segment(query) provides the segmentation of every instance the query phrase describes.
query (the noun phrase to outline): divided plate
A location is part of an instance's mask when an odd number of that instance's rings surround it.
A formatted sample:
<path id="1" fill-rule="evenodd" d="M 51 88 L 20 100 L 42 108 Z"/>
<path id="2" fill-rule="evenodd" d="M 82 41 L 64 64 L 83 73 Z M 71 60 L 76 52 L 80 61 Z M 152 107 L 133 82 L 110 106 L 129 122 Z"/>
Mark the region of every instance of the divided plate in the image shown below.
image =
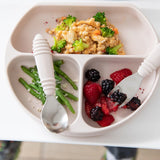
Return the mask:
<path id="1" fill-rule="evenodd" d="M 70 126 L 69 129 L 60 134 L 74 136 L 85 136 L 98 135 L 104 133 L 109 129 L 117 127 L 121 127 L 121 124 L 137 113 L 145 104 L 149 99 L 157 83 L 159 75 L 155 72 L 143 80 L 141 88 L 137 94 L 142 101 L 142 105 L 137 110 L 133 112 L 127 109 L 120 109 L 114 113 L 115 121 L 112 125 L 102 128 L 98 126 L 95 122 L 88 118 L 85 112 L 84 107 L 83 86 L 86 81 L 84 74 L 87 69 L 94 68 L 99 69 L 101 76 L 101 80 L 108 78 L 111 73 L 122 68 L 127 68 L 131 69 L 133 73 L 136 72 L 139 66 L 143 60 L 154 47 L 158 41 L 155 33 L 151 25 L 139 10 L 130 4 L 124 3 L 114 3 L 108 2 L 94 3 L 88 2 L 86 3 L 70 3 L 65 4 L 51 3 L 39 4 L 32 8 L 25 14 L 17 25 L 9 41 L 6 52 L 6 66 L 9 83 L 13 92 L 20 104 L 20 106 L 26 109 L 30 115 L 34 115 L 35 117 L 40 118 L 40 111 L 43 106 L 36 98 L 29 94 L 26 90 L 18 81 L 19 77 L 22 77 L 28 81 L 32 80 L 28 76 L 23 73 L 20 67 L 22 65 L 30 67 L 35 65 L 34 58 L 32 54 L 32 41 L 35 34 L 40 33 L 49 41 L 50 45 L 53 45 L 53 38 L 45 32 L 46 28 L 53 27 L 56 25 L 56 18 L 70 14 L 76 17 L 80 20 L 89 18 L 96 14 L 98 11 L 105 12 L 106 16 L 112 24 L 114 24 L 119 30 L 120 38 L 125 47 L 126 55 L 76 55 L 70 54 L 66 55 L 62 54 L 58 54 L 53 56 L 54 59 L 63 59 L 65 63 L 62 65 L 62 69 L 74 80 L 76 81 L 79 89 L 74 94 L 79 97 L 79 102 L 71 102 L 77 114 L 73 114 L 67 110 L 69 117 L 69 122 Z M 67 90 L 71 92 L 74 90 L 68 85 Z"/>

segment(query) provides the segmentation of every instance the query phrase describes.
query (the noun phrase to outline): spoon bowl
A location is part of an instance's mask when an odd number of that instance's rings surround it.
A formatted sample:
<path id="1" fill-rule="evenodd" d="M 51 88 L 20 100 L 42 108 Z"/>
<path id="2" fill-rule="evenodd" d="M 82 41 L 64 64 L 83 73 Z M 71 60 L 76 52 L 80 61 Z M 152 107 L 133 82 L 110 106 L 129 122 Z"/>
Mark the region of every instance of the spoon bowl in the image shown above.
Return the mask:
<path id="1" fill-rule="evenodd" d="M 63 106 L 59 103 L 58 102 L 54 96 L 47 96 L 47 97 L 46 101 L 42 110 L 41 118 L 42 122 L 46 128 L 52 132 L 54 132 L 58 133 L 64 131 L 68 126 L 68 117 L 65 110 Z"/>

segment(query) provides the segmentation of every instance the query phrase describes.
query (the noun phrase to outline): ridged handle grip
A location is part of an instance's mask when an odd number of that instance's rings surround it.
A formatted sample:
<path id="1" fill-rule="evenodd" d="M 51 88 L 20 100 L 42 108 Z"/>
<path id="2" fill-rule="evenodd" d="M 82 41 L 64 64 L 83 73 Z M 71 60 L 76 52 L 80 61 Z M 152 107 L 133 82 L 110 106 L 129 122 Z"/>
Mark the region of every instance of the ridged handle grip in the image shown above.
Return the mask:
<path id="1" fill-rule="evenodd" d="M 34 37 L 33 44 L 33 54 L 35 58 L 35 61 L 37 66 L 38 72 L 40 79 L 40 81 L 42 85 L 44 92 L 47 95 L 53 95 L 55 91 L 55 83 L 54 72 L 53 63 L 53 59 L 49 44 L 48 43 L 46 39 L 44 39 L 42 35 L 38 34 Z"/>
<path id="2" fill-rule="evenodd" d="M 147 76 L 155 70 L 160 66 L 160 43 L 158 43 L 151 53 L 146 57 L 140 66 L 138 70 L 139 75 L 143 76 L 141 77 L 145 77 Z"/>

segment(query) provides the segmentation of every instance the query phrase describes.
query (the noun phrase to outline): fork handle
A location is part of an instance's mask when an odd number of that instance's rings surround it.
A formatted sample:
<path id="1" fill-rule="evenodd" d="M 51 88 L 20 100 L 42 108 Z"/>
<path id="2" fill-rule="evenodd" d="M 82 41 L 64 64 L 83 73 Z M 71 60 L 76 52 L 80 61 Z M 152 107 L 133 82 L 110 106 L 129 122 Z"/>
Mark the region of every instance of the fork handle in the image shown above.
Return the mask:
<path id="1" fill-rule="evenodd" d="M 37 66 L 38 72 L 40 79 L 41 84 L 43 88 L 44 92 L 47 96 L 54 95 L 55 89 L 55 80 L 54 76 L 53 59 L 52 54 L 50 49 L 49 44 L 46 39 L 44 39 L 42 35 L 38 34 L 36 35 L 35 36 L 33 42 L 33 54 L 35 58 L 35 61 Z"/>
<path id="2" fill-rule="evenodd" d="M 141 77 L 145 77 L 147 76 L 155 70 L 160 66 L 160 43 L 158 43 L 151 52 L 144 60 L 140 66 L 138 70 L 139 75 L 143 76 Z"/>

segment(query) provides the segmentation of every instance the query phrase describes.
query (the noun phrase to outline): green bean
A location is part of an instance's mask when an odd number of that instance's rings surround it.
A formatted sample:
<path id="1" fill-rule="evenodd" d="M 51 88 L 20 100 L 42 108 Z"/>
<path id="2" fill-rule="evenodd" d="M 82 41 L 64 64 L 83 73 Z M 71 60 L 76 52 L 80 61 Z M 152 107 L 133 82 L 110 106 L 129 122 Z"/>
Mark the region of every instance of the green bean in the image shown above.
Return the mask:
<path id="1" fill-rule="evenodd" d="M 30 86 L 23 78 L 19 78 L 19 81 L 29 92 L 30 93 L 38 99 L 42 101 L 43 105 L 45 101 L 44 100 L 41 96 L 41 95 L 34 91 Z"/>
<path id="2" fill-rule="evenodd" d="M 58 81 L 62 81 L 62 78 L 55 72 L 54 71 L 54 76 L 57 82 Z"/>
<path id="3" fill-rule="evenodd" d="M 29 84 L 30 87 L 40 93 L 41 92 L 40 88 L 36 85 L 31 83 L 32 84 Z"/>
<path id="4" fill-rule="evenodd" d="M 65 96 L 75 101 L 78 101 L 78 97 L 75 96 L 69 92 L 66 91 L 59 87 L 57 87 L 59 90 L 60 88 L 60 90 L 63 94 Z"/>
<path id="5" fill-rule="evenodd" d="M 73 82 L 71 78 L 59 68 L 55 65 L 54 66 L 55 71 L 66 79 L 71 85 L 75 90 L 79 90 L 78 89 L 77 85 Z"/>
<path id="6" fill-rule="evenodd" d="M 61 99 L 61 98 L 57 96 L 56 98 L 60 104 L 65 105 L 65 104 Z"/>
<path id="7" fill-rule="evenodd" d="M 32 78 L 35 78 L 34 74 L 26 67 L 25 66 L 21 66 L 21 69 Z"/>
<path id="8" fill-rule="evenodd" d="M 55 62 L 54 60 L 54 65 L 57 65 L 55 66 L 60 67 L 63 63 L 64 65 L 64 61 L 62 60 L 56 60 Z"/>
<path id="9" fill-rule="evenodd" d="M 76 85 L 68 75 L 60 69 L 60 66 L 65 62 L 62 60 L 57 60 L 53 62 L 54 66 L 55 73 L 54 74 L 56 81 L 56 98 L 62 105 L 66 105 L 72 113 L 76 113 L 75 112 L 72 106 L 66 97 L 67 97 L 75 101 L 78 101 L 78 97 L 77 97 L 70 93 L 62 89 L 61 88 L 61 84 L 62 78 L 63 77 L 68 81 L 75 90 L 79 89 L 78 88 Z M 40 80 L 38 73 L 37 66 L 32 67 L 28 68 L 24 66 L 21 66 L 22 70 L 28 75 L 32 78 L 32 82 L 33 83 L 29 84 L 22 78 L 19 78 L 19 82 L 27 89 L 29 93 L 36 97 L 38 99 L 42 101 L 42 104 L 44 104 L 46 100 L 46 96 L 41 85 Z M 62 77 L 60 77 L 61 75 Z"/>
<path id="10" fill-rule="evenodd" d="M 41 99 L 42 103 L 43 104 L 44 104 L 46 100 L 46 96 L 43 92 L 43 94 L 40 94 Z"/>
<path id="11" fill-rule="evenodd" d="M 61 89 L 56 89 L 56 94 L 59 98 L 60 96 L 60 98 L 68 108 L 72 113 L 76 113 L 75 112 L 72 106 L 69 101 L 68 101 L 60 90 Z"/>

